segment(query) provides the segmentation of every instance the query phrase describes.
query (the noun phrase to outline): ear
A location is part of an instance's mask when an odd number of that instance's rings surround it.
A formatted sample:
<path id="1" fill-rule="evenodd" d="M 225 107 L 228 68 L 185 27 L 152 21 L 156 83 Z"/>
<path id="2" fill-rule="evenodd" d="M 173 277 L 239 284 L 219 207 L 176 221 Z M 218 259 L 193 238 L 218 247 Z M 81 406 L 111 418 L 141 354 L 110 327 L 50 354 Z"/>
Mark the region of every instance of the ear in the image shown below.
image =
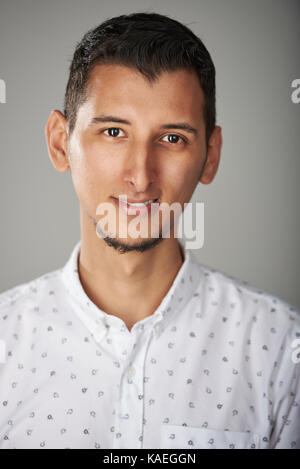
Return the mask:
<path id="1" fill-rule="evenodd" d="M 207 154 L 206 163 L 199 180 L 201 182 L 204 184 L 208 184 L 212 182 L 217 172 L 219 164 L 223 140 L 222 137 L 222 132 L 221 134 L 222 129 L 220 126 L 216 126 L 213 131 L 209 140 Z"/>
<path id="2" fill-rule="evenodd" d="M 68 148 L 68 134 L 67 121 L 64 115 L 58 110 L 53 110 L 50 115 L 46 124 L 45 129 L 45 133 L 47 144 L 49 156 L 52 163 L 56 170 L 60 172 L 65 172 L 69 169 Z"/>

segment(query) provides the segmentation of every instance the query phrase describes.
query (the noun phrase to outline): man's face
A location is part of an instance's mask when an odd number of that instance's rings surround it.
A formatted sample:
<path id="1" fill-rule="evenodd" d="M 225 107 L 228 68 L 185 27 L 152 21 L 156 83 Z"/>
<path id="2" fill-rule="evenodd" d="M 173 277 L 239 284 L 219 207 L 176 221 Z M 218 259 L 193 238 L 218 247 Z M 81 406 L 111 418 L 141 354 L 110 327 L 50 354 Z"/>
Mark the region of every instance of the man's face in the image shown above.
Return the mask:
<path id="1" fill-rule="evenodd" d="M 80 203 L 81 220 L 95 229 L 95 225 L 101 218 L 96 212 L 98 205 L 104 202 L 112 203 L 117 210 L 119 195 L 126 195 L 128 200 L 141 201 L 155 199 L 168 204 L 179 202 L 184 209 L 184 203 L 189 201 L 199 180 L 200 174 L 206 157 L 205 124 L 203 116 L 204 96 L 196 73 L 183 70 L 172 72 L 163 72 L 155 83 L 151 84 L 136 70 L 120 65 L 96 65 L 93 70 L 88 85 L 88 99 L 78 110 L 76 124 L 69 141 L 69 161 L 74 187 Z M 138 240 L 129 236 L 125 238 L 116 237 L 116 242 L 128 247 L 151 244 L 150 223 L 146 231 Z M 196 132 L 175 128 L 175 124 L 185 123 L 197 130 Z M 100 122 L 95 118 L 109 116 L 107 122 Z M 162 233 L 161 218 L 155 231 Z M 136 215 L 128 215 L 126 219 L 128 224 Z M 115 122 L 113 118 L 129 122 Z M 116 225 L 118 234 L 120 227 L 117 220 Z M 169 129 L 163 127 L 172 124 Z M 147 218 L 149 222 L 151 218 L 150 213 Z"/>

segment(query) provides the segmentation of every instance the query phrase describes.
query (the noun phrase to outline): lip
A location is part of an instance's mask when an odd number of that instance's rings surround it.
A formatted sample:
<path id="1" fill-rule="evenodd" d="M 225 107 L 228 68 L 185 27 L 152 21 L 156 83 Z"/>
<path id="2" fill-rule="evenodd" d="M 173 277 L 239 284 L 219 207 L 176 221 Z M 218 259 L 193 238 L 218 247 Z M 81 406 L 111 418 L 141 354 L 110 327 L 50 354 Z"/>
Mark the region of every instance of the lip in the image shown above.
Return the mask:
<path id="1" fill-rule="evenodd" d="M 141 200 L 137 200 L 129 199 L 127 197 L 127 202 L 132 203 L 143 203 L 149 200 L 159 200 L 159 198 L 149 198 Z M 120 199 L 115 198 L 118 200 Z"/>
<path id="2" fill-rule="evenodd" d="M 127 214 L 130 215 L 140 215 L 142 216 L 147 215 L 154 212 L 158 209 L 160 202 L 159 197 L 156 201 L 149 204 L 145 205 L 142 207 L 135 207 L 131 206 L 115 197 L 112 197 L 117 207 Z M 136 203 L 141 203 L 152 199 L 144 199 L 144 201 L 135 201 L 127 199 L 129 201 L 127 202 Z"/>

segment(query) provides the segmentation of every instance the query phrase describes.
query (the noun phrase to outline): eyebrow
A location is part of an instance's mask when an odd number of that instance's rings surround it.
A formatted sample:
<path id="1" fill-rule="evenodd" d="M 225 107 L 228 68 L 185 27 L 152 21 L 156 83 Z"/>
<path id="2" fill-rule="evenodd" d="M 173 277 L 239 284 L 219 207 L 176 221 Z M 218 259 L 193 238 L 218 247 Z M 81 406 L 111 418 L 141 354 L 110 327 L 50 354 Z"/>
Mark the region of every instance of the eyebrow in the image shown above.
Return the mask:
<path id="1" fill-rule="evenodd" d="M 92 118 L 92 119 L 89 125 L 90 126 L 100 122 L 112 122 L 124 124 L 129 125 L 131 125 L 131 122 L 125 119 L 116 116 L 101 114 L 102 115 Z M 170 123 L 162 125 L 161 128 L 166 129 L 180 129 L 190 133 L 196 136 L 198 136 L 198 130 L 190 125 L 189 123 L 185 122 L 179 122 L 177 123 Z"/>

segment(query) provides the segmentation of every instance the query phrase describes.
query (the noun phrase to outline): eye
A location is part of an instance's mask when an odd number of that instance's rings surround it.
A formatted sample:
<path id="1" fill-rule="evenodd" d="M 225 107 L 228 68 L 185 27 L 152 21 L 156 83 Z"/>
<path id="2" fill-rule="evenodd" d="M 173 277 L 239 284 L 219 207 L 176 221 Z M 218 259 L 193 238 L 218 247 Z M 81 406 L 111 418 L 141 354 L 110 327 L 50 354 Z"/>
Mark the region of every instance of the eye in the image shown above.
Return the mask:
<path id="1" fill-rule="evenodd" d="M 112 128 L 105 129 L 103 132 L 106 133 L 104 132 L 108 132 L 110 133 L 109 137 L 117 137 L 120 131 L 122 132 L 123 131 L 119 128 L 112 127 Z"/>
<path id="2" fill-rule="evenodd" d="M 178 135 L 174 134 L 169 134 L 162 138 L 170 138 L 171 136 L 171 140 L 168 140 L 168 143 L 175 144 L 179 143 L 178 142 L 178 139 L 182 141 L 182 142 L 186 142 L 186 140 L 182 137 Z"/>

